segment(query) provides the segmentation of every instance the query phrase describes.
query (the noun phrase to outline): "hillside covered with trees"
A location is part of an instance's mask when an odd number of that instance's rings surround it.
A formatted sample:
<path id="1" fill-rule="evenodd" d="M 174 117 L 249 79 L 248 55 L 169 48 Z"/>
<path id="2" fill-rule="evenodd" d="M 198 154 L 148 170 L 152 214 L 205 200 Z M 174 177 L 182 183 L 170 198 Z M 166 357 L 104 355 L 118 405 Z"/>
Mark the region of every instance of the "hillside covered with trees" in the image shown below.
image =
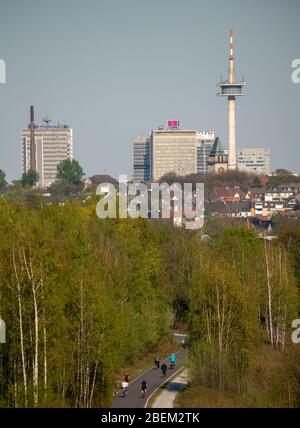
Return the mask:
<path id="1" fill-rule="evenodd" d="M 67 202 L 63 205 L 36 203 L 14 202 L 1 198 L 0 203 L 0 315 L 6 323 L 7 343 L 0 345 L 0 407 L 99 407 L 110 406 L 113 395 L 113 387 L 118 371 L 136 361 L 139 356 L 150 351 L 168 336 L 170 327 L 184 329 L 189 335 L 189 364 L 192 376 L 190 389 L 195 397 L 200 388 L 229 393 L 239 397 L 249 393 L 249 375 L 259 368 L 257 357 L 263 349 L 267 360 L 273 357 L 280 360 L 275 378 L 270 377 L 263 392 L 267 398 L 259 402 L 272 406 L 300 406 L 299 346 L 291 343 L 291 321 L 299 317 L 299 225 L 291 230 L 282 230 L 277 241 L 267 242 L 259 239 L 254 231 L 241 227 L 220 228 L 218 234 L 208 241 L 203 241 L 201 232 L 174 228 L 170 223 L 157 220 L 97 219 L 94 200 L 83 206 L 76 202 Z M 260 405 L 252 400 L 251 405 Z"/>

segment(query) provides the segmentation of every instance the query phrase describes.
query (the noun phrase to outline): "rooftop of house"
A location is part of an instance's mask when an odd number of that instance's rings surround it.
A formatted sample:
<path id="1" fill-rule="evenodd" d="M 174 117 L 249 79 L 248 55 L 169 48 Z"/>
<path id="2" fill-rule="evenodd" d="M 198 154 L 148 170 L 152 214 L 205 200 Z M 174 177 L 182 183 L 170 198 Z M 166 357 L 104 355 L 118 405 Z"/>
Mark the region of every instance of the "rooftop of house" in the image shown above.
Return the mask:
<path id="1" fill-rule="evenodd" d="M 229 187 L 214 187 L 213 189 L 214 193 L 217 198 L 224 198 L 233 196 L 233 192 L 231 191 Z"/>
<path id="2" fill-rule="evenodd" d="M 266 187 L 258 187 L 254 188 L 250 188 L 249 191 L 251 194 L 251 196 L 263 195 L 267 190 Z"/>
<path id="3" fill-rule="evenodd" d="M 300 187 L 300 183 L 296 183 L 292 182 L 293 183 L 287 183 L 279 184 L 278 187 Z"/>

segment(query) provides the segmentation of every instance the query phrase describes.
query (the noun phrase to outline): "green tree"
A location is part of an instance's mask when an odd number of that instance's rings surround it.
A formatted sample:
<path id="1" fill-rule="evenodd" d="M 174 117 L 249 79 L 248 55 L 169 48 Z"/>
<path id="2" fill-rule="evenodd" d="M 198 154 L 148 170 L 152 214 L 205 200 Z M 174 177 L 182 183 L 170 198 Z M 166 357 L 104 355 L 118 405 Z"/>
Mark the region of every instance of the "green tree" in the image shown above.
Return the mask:
<path id="1" fill-rule="evenodd" d="M 253 298 L 254 293 L 251 287 L 245 288 L 239 277 L 232 268 L 231 263 L 224 258 L 213 249 L 208 250 L 204 248 L 195 253 L 192 278 L 191 299 L 189 321 L 191 348 L 192 376 L 195 384 L 202 385 L 220 390 L 234 390 L 240 393 L 243 388 L 244 378 L 255 343 L 258 326 L 257 307 Z"/>
<path id="2" fill-rule="evenodd" d="M 21 182 L 23 187 L 31 188 L 37 183 L 39 179 L 39 175 L 36 171 L 32 170 L 27 170 L 29 171 L 22 174 Z"/>
<path id="3" fill-rule="evenodd" d="M 8 338 L 5 347 L 0 347 L 0 407 L 102 407 L 111 405 L 113 383 L 120 367 L 125 367 L 139 356 L 158 344 L 168 333 L 169 311 L 161 290 L 163 282 L 159 235 L 146 220 L 129 220 L 119 221 L 114 219 L 100 220 L 95 216 L 95 207 L 87 206 L 82 207 L 76 202 L 66 203 L 62 206 L 37 204 L 30 206 L 24 202 L 15 202 L 2 198 L 0 202 L 0 312 L 3 319 L 7 321 Z"/>
<path id="4" fill-rule="evenodd" d="M 264 245 L 263 263 L 260 282 L 261 286 L 261 297 L 262 313 L 266 323 L 266 327 L 268 338 L 270 345 L 277 349 L 281 348 L 283 349 L 286 343 L 287 335 L 287 330 L 293 320 L 297 315 L 298 293 L 294 273 L 291 268 L 287 252 L 281 244 L 269 242 L 265 240 Z"/>
<path id="5" fill-rule="evenodd" d="M 63 181 L 65 181 L 72 184 L 79 184 L 84 174 L 83 170 L 78 161 L 74 159 L 64 159 L 57 167 L 57 178 Z"/>
<path id="6" fill-rule="evenodd" d="M 298 286 L 300 291 L 300 225 L 297 223 L 290 223 L 280 227 L 278 234 L 279 241 L 283 243 L 284 246 L 289 253 L 292 261 Z"/>
<path id="7" fill-rule="evenodd" d="M 0 188 L 4 187 L 6 185 L 6 181 L 5 179 L 6 175 L 4 171 L 0 169 Z"/>
<path id="8" fill-rule="evenodd" d="M 262 187 L 261 181 L 259 177 L 259 176 L 256 175 L 253 180 L 251 184 L 253 188 L 254 187 Z"/>

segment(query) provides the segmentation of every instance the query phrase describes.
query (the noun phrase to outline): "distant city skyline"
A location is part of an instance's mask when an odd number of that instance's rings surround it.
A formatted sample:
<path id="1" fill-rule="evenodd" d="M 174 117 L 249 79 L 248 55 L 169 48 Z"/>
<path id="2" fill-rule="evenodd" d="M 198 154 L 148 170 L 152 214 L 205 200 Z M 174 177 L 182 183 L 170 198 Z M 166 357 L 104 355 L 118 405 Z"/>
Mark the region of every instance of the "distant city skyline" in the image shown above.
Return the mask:
<path id="1" fill-rule="evenodd" d="M 169 119 L 179 119 L 181 129 L 200 129 L 214 130 L 227 149 L 227 106 L 216 98 L 216 84 L 222 72 L 224 78 L 228 73 L 228 31 L 233 27 L 237 80 L 245 76 L 248 96 L 241 102 L 237 99 L 237 149 L 263 147 L 271 148 L 271 170 L 285 168 L 299 173 L 300 141 L 300 122 L 298 118 L 300 86 L 292 82 L 292 61 L 300 56 L 300 35 L 298 29 L 300 2 L 296 0 L 281 1 L 277 0 L 252 1 L 230 0 L 226 2 L 219 0 L 203 1 L 195 0 L 135 1 L 108 1 L 88 0 L 84 3 L 78 0 L 53 0 L 50 4 L 44 0 L 32 0 L 16 1 L 2 0 L 0 22 L 0 58 L 6 62 L 6 84 L 0 84 L 0 168 L 6 172 L 8 181 L 21 177 L 21 160 L 20 139 L 21 129 L 27 126 L 29 105 L 35 105 L 37 124 L 47 113 L 55 122 L 59 120 L 68 123 L 74 130 L 74 158 L 79 161 L 87 175 L 108 173 L 116 177 L 121 173 L 132 176 L 132 141 L 147 130 L 154 129 Z"/>

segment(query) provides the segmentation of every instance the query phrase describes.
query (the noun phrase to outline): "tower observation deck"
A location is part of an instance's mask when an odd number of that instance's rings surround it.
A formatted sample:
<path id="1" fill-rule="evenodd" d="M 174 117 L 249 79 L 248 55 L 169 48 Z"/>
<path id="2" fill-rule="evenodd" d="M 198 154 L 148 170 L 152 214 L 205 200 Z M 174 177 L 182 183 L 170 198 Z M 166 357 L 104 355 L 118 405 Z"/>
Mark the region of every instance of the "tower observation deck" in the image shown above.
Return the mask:
<path id="1" fill-rule="evenodd" d="M 236 82 L 235 79 L 234 63 L 233 46 L 233 32 L 231 29 L 230 34 L 230 48 L 229 63 L 228 80 L 224 82 L 221 77 L 221 81 L 216 85 L 219 86 L 221 91 L 217 94 L 218 96 L 227 97 L 228 101 L 228 170 L 235 170 L 237 166 L 236 155 L 236 130 L 235 107 L 236 97 L 240 96 L 244 96 L 243 92 L 243 88 L 246 84 L 243 78 L 243 82 Z"/>

